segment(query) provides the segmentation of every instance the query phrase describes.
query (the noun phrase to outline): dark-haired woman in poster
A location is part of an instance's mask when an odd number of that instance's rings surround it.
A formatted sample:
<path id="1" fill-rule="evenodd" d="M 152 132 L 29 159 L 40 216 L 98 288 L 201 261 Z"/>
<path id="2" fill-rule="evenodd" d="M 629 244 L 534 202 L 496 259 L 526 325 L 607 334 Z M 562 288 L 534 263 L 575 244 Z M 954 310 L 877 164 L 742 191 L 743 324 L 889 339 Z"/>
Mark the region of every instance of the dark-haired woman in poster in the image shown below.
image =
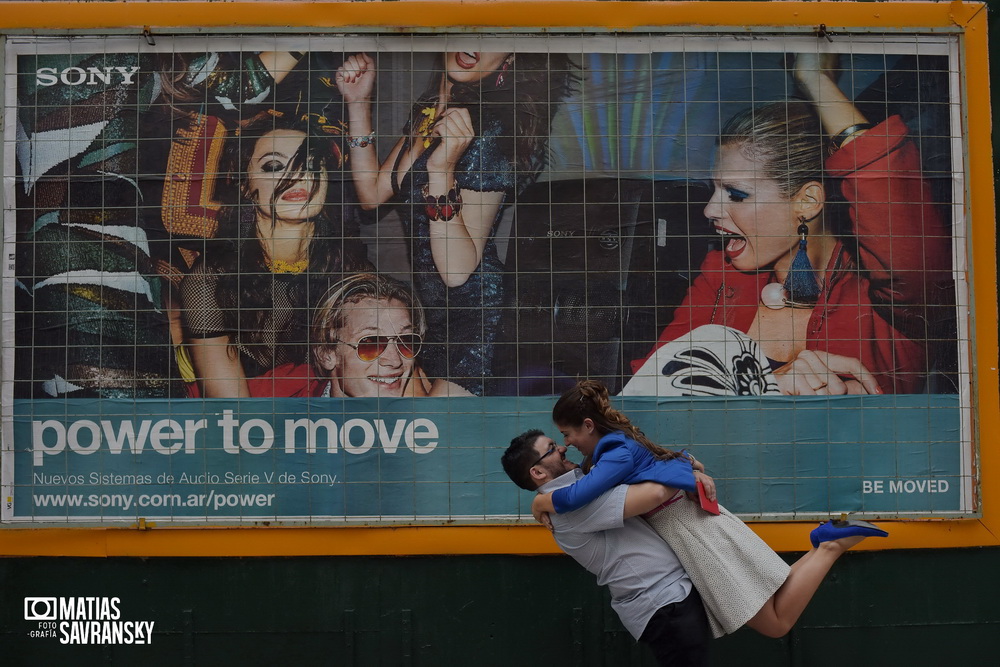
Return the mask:
<path id="1" fill-rule="evenodd" d="M 273 94 L 274 87 L 295 64 L 298 57 L 288 52 L 220 52 L 148 54 L 125 51 L 92 54 L 46 53 L 19 56 L 18 105 L 17 272 L 22 289 L 16 291 L 16 389 L 18 396 L 86 398 L 150 398 L 182 395 L 168 318 L 169 277 L 180 272 L 172 262 L 178 245 L 166 216 L 180 210 L 165 193 L 191 174 L 186 171 L 166 178 L 174 133 L 195 128 L 209 113 L 226 121 L 257 108 Z M 84 86 L 43 74 L 70 67 L 79 72 L 107 72 Z"/>
<path id="2" fill-rule="evenodd" d="M 315 118 L 290 111 L 263 114 L 230 139 L 223 159 L 233 192 L 221 213 L 219 231 L 180 286 L 185 330 L 200 394 L 206 397 L 249 397 L 247 379 L 272 370 L 275 366 L 307 359 L 308 323 L 312 305 L 346 271 L 365 268 L 351 240 L 345 239 L 341 193 L 330 184 L 329 174 L 343 165 L 343 155 L 338 143 L 339 127 L 309 122 Z"/>
<path id="3" fill-rule="evenodd" d="M 451 52 L 443 54 L 442 67 L 415 105 L 402 135 L 381 165 L 378 161 L 371 109 L 377 63 L 365 53 L 349 57 L 337 72 L 336 81 L 348 108 L 351 170 L 361 206 L 369 210 L 387 202 L 398 203 L 410 240 L 410 256 L 413 279 L 428 316 L 428 336 L 423 358 L 429 377 L 450 379 L 475 394 L 482 394 L 489 376 L 502 299 L 503 266 L 495 249 L 494 234 L 503 206 L 537 175 L 543 165 L 549 125 L 556 106 L 568 93 L 573 80 L 567 56 L 497 52 Z"/>

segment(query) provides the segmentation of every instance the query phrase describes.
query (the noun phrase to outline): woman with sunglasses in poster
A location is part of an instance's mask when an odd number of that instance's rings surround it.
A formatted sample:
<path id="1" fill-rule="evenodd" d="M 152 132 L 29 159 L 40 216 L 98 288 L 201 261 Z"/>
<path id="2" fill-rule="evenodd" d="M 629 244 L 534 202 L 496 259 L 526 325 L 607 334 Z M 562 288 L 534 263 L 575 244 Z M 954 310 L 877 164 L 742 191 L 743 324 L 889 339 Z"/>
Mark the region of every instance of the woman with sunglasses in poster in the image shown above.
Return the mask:
<path id="1" fill-rule="evenodd" d="M 873 125 L 845 95 L 831 74 L 831 57 L 802 53 L 795 58 L 794 79 L 811 102 L 778 102 L 740 112 L 725 125 L 719 144 L 713 194 L 704 211 L 725 244 L 722 250 L 710 252 L 671 324 L 661 333 L 657 349 L 675 341 L 682 348 L 697 340 L 704 325 L 722 325 L 758 350 L 768 382 L 734 382 L 728 393 L 777 393 L 803 395 L 923 392 L 928 372 L 929 306 L 945 302 L 951 285 L 950 228 L 933 201 L 922 177 L 918 150 L 900 116 Z M 653 353 L 646 360 L 633 363 L 637 374 L 622 393 L 645 393 L 645 378 L 692 367 L 678 357 Z M 831 203 L 838 191 L 848 203 L 849 222 L 838 226 Z M 713 379 L 696 388 L 697 380 L 684 379 L 692 393 L 713 393 Z"/>
<path id="2" fill-rule="evenodd" d="M 307 359 L 308 319 L 312 304 L 330 283 L 367 265 L 353 235 L 345 236 L 341 192 L 334 193 L 328 174 L 342 165 L 342 154 L 336 140 L 337 127 L 332 135 L 290 109 L 286 112 L 271 110 L 239 130 L 226 147 L 224 168 L 237 192 L 220 213 L 220 230 L 180 285 L 185 331 L 197 381 L 191 392 L 206 397 L 249 397 L 247 380 L 285 364 Z"/>
<path id="3" fill-rule="evenodd" d="M 360 273 L 351 276 L 330 288 L 316 307 L 310 335 L 312 364 L 285 364 L 249 381 L 250 395 L 257 397 L 375 397 L 469 395 L 462 387 L 440 379 L 430 383 L 420 368 L 418 356 L 426 329 L 423 307 L 410 287 L 394 279 L 374 273 Z"/>
<path id="4" fill-rule="evenodd" d="M 398 204 L 410 239 L 410 261 L 417 290 L 428 314 L 428 339 L 424 357 L 427 371 L 431 378 L 448 378 L 480 396 L 491 373 L 494 341 L 499 322 L 504 270 L 493 239 L 503 206 L 538 174 L 543 164 L 549 124 L 559 101 L 567 96 L 572 80 L 568 58 L 562 55 L 485 52 L 451 52 L 443 54 L 443 66 L 414 106 L 409 123 L 382 164 L 378 162 L 372 118 L 372 98 L 376 74 L 376 61 L 364 53 L 350 56 L 336 73 L 336 82 L 348 108 L 351 169 L 360 204 L 367 210 L 388 202 Z"/>

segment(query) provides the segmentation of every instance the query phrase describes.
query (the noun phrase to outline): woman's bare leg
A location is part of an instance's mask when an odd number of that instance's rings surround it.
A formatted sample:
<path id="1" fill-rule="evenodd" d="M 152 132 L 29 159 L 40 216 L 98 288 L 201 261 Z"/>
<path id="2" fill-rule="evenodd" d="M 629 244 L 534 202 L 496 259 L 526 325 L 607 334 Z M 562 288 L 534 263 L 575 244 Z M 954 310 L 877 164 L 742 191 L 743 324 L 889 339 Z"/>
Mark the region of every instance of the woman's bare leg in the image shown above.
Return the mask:
<path id="1" fill-rule="evenodd" d="M 834 563 L 843 553 L 863 540 L 864 536 L 854 536 L 824 542 L 807 553 L 792 565 L 788 576 L 784 583 L 747 624 L 751 628 L 768 637 L 779 638 L 788 633 L 808 604 Z"/>

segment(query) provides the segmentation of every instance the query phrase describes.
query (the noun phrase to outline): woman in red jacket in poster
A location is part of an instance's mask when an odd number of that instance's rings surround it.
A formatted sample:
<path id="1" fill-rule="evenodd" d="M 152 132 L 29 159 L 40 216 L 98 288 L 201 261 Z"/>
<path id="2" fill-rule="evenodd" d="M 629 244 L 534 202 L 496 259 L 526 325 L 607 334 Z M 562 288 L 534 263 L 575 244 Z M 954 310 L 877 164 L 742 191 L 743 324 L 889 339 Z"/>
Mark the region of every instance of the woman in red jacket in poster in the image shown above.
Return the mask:
<path id="1" fill-rule="evenodd" d="M 811 102 L 778 102 L 740 112 L 726 124 L 719 143 L 713 194 L 704 211 L 723 241 L 723 248 L 709 253 L 683 302 L 648 358 L 632 364 L 637 375 L 623 393 L 654 393 L 637 381 L 642 374 L 669 375 L 671 360 L 657 358 L 656 350 L 671 342 L 699 341 L 698 327 L 720 325 L 751 347 L 763 366 L 765 382 L 728 381 L 726 393 L 841 394 L 922 392 L 928 372 L 928 306 L 942 302 L 951 284 L 951 229 L 936 207 L 921 173 L 919 154 L 901 118 L 894 116 L 873 126 L 837 86 L 822 55 L 797 55 L 793 77 Z M 850 222 L 838 227 L 831 210 L 834 178 L 848 206 Z"/>

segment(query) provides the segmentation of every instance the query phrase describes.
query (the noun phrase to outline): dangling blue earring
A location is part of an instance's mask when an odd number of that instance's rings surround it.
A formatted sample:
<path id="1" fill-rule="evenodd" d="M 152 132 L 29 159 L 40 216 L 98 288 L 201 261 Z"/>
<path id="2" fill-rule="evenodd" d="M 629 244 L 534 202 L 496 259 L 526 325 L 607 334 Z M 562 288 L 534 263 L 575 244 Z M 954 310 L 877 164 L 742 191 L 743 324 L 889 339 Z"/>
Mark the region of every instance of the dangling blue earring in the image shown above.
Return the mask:
<path id="1" fill-rule="evenodd" d="M 786 296 L 786 305 L 811 305 L 817 301 L 821 291 L 820 286 L 816 279 L 815 272 L 807 253 L 807 240 L 809 229 L 804 219 L 800 217 L 800 223 L 797 229 L 800 238 L 797 251 L 783 286 Z"/>

